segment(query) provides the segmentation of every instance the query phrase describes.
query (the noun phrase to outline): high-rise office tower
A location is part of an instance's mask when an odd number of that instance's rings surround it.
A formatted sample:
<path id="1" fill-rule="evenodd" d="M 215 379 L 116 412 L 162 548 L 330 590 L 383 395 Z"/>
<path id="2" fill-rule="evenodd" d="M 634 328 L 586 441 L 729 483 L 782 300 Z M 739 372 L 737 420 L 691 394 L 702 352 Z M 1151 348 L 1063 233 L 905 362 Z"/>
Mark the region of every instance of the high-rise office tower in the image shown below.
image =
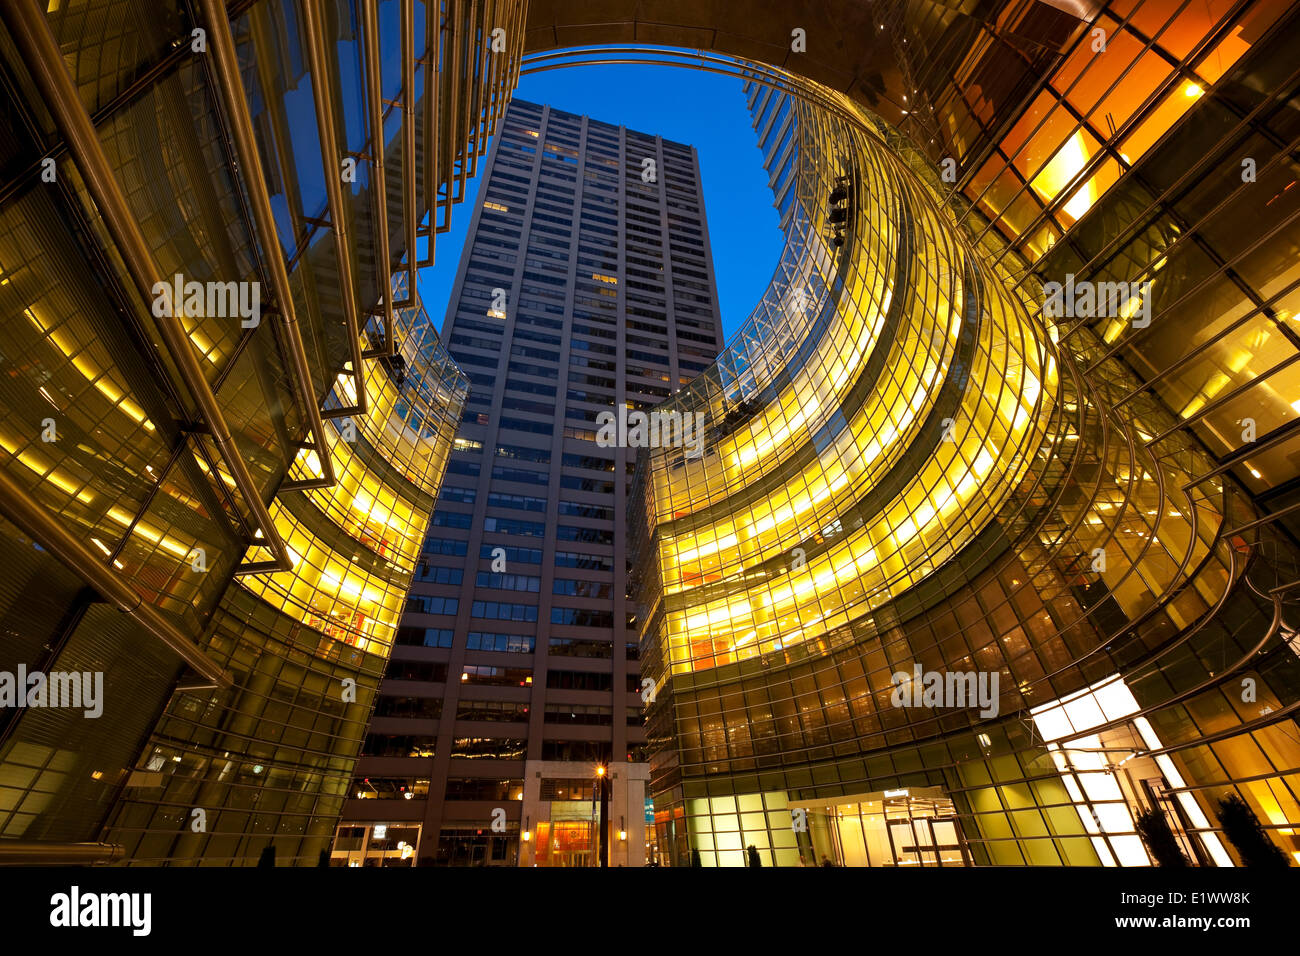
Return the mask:
<path id="1" fill-rule="evenodd" d="M 381 794 L 393 778 L 431 779 L 437 766 L 511 767 L 519 804 L 471 799 L 489 772 L 463 771 L 459 798 L 436 784 L 438 831 L 456 810 L 455 852 L 534 860 L 545 822 L 547 863 L 590 854 L 589 763 L 557 778 L 466 756 L 489 731 L 451 735 L 436 757 L 372 757 L 355 785 L 353 771 L 414 570 L 461 410 L 457 372 L 417 312 L 409 251 L 445 228 L 518 72 L 605 58 L 598 44 L 660 43 L 652 58 L 756 79 L 796 98 L 750 91 L 787 228 L 787 247 L 770 289 L 720 361 L 656 412 L 707 415 L 700 455 L 651 448 L 627 511 L 644 510 L 638 630 L 659 852 L 675 863 L 795 863 L 800 852 L 856 864 L 1147 864 L 1137 825 L 1163 819 L 1186 858 L 1218 866 L 1247 859 L 1228 832 L 1254 815 L 1276 848 L 1299 860 L 1300 366 L 1300 189 L 1295 188 L 1298 4 L 1289 0 L 988 0 L 820 0 L 815 4 L 665 0 L 286 3 L 204 0 L 7 0 L 0 8 L 0 319 L 0 861 L 253 862 L 270 845 L 281 862 L 316 863 L 348 793 Z M 531 622 L 483 622 L 495 650 L 403 646 L 403 665 L 476 690 L 461 726 L 491 729 L 496 699 L 523 691 L 531 740 L 604 740 L 604 691 L 572 690 L 568 715 L 538 713 L 528 687 L 482 685 Z M 452 482 L 474 461 L 554 513 L 581 490 L 512 480 L 574 454 L 567 438 L 545 464 L 496 456 L 497 445 L 545 451 L 503 420 L 539 422 L 496 383 Z M 480 606 L 539 604 L 547 671 L 613 668 L 626 655 L 588 660 L 591 626 L 550 624 L 551 608 L 594 599 L 552 594 L 556 577 L 598 584 L 620 572 L 611 567 L 537 570 L 539 592 Z M 426 561 L 430 575 L 522 574 L 520 524 L 438 530 L 466 553 Z M 427 805 L 399 781 L 387 811 L 342 858 L 414 859 Z M 629 373 L 647 256 L 629 256 L 601 289 L 629 300 L 611 329 Z M 382 706 L 411 716 L 397 754 L 435 753 L 440 702 L 418 694 Z M 479 283 L 481 310 L 523 332 L 513 283 Z M 158 314 L 155 287 L 180 275 L 206 291 Z M 502 373 L 545 361 L 461 346 Z M 529 245 L 573 220 L 539 207 L 518 269 Z M 453 522 L 495 509 L 474 488 L 475 504 L 441 503 Z M 567 360 L 548 408 L 606 385 L 570 386 Z M 511 174 L 570 167 L 558 145 Z M 482 562 L 491 539 L 506 548 L 504 569 Z M 580 480 L 622 486 L 622 475 L 583 471 Z M 572 528 L 605 520 L 559 515 Z"/>
<path id="2" fill-rule="evenodd" d="M 473 385 L 405 614 L 334 852 L 335 861 L 373 865 L 413 858 L 423 863 L 577 865 L 596 863 L 592 810 L 607 787 L 608 864 L 638 865 L 646 849 L 641 679 L 632 611 L 627 602 L 627 495 L 636 456 L 636 420 L 710 365 L 722 341 L 700 180 L 694 149 L 658 137 L 517 100 L 511 104 L 491 158 L 449 306 L 443 336 Z M 621 436 L 609 419 L 629 426 Z"/>

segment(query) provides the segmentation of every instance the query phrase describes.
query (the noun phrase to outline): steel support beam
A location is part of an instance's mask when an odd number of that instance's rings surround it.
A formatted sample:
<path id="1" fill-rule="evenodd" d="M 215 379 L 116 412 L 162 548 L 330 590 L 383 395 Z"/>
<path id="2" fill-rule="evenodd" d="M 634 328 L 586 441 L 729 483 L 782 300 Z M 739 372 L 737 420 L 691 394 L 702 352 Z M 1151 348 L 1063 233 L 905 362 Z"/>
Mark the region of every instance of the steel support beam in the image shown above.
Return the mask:
<path id="1" fill-rule="evenodd" d="M 365 56 L 365 78 L 370 120 L 371 150 L 375 192 L 377 261 L 380 265 L 379 283 L 383 297 L 385 331 L 383 348 L 367 350 L 367 357 L 390 356 L 395 354 L 395 321 L 391 277 L 391 250 L 390 246 L 385 159 L 386 144 L 385 140 L 382 78 L 379 63 L 380 52 L 377 0 L 365 0 L 361 9 Z M 410 166 L 409 155 L 403 157 L 404 170 Z M 403 6 L 403 29 L 405 25 L 406 5 Z M 403 191 L 403 204 L 405 208 L 408 199 Z M 407 67 L 403 63 L 403 77 Z"/>
<path id="2" fill-rule="evenodd" d="M 282 482 L 281 490 L 297 490 L 332 486 L 336 479 L 326 437 L 319 402 L 314 393 L 306 352 L 292 297 L 292 291 L 266 184 L 266 177 L 257 146 L 232 34 L 224 3 L 219 0 L 202 0 L 203 11 L 211 33 L 211 44 L 221 98 L 230 122 L 243 178 L 250 201 L 255 227 L 275 296 L 290 360 L 295 393 L 306 415 L 321 473 L 321 478 Z"/>
<path id="3" fill-rule="evenodd" d="M 0 4 L 0 12 L 17 49 L 60 132 L 147 311 L 152 312 L 155 286 L 167 281 L 118 182 L 89 115 L 80 98 L 42 10 L 31 0 L 15 0 Z M 178 315 L 158 317 L 157 326 L 167 349 L 195 403 L 222 460 L 260 531 L 259 543 L 271 552 L 278 568 L 286 570 L 291 567 L 286 546 L 276 530 L 254 480 L 238 450 L 216 398 L 207 381 Z"/>
<path id="4" fill-rule="evenodd" d="M 97 843 L 65 843 L 23 840 L 0 839 L 0 866 L 28 866 L 51 865 L 66 866 L 104 864 L 122 860 L 126 854 L 122 845 Z"/>
<path id="5" fill-rule="evenodd" d="M 59 518 L 4 472 L 0 470 L 0 512 L 29 537 L 92 587 L 119 610 L 132 616 L 151 634 L 160 640 L 189 666 L 205 678 L 225 686 L 233 686 L 231 675 L 156 609 L 82 541 L 72 534 Z"/>

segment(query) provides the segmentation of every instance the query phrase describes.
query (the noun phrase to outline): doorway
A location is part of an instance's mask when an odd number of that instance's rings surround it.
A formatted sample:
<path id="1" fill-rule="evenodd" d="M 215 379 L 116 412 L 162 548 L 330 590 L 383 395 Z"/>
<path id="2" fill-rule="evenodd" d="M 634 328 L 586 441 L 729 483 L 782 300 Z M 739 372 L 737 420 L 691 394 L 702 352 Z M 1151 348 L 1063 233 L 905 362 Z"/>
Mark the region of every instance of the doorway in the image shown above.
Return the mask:
<path id="1" fill-rule="evenodd" d="M 848 796 L 828 805 L 819 801 L 801 804 L 791 803 L 791 808 L 802 807 L 808 811 L 809 834 L 814 865 L 821 860 L 826 865 L 861 867 L 969 866 L 973 864 L 954 805 L 938 788 L 911 788 Z"/>

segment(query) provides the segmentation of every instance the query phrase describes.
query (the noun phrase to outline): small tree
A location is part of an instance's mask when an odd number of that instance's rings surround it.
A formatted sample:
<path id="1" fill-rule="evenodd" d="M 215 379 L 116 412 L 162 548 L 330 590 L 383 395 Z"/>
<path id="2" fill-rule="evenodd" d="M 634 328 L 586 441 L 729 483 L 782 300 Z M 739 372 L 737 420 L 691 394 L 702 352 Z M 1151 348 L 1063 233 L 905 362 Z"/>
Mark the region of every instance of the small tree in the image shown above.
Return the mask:
<path id="1" fill-rule="evenodd" d="M 1268 836 L 1247 803 L 1234 792 L 1218 800 L 1218 814 L 1223 833 L 1237 851 L 1244 866 L 1266 869 L 1278 869 L 1290 867 L 1290 861 L 1286 855 Z"/>
<path id="2" fill-rule="evenodd" d="M 267 867 L 276 867 L 276 853 L 274 844 L 269 843 L 262 849 L 257 866 L 258 868 Z"/>
<path id="3" fill-rule="evenodd" d="M 691 866 L 694 868 L 702 868 L 702 860 L 700 852 L 698 849 L 692 849 L 691 858 Z"/>
<path id="4" fill-rule="evenodd" d="M 747 848 L 748 866 L 755 867 L 761 867 L 762 863 L 758 852 L 756 846 L 751 844 Z"/>
<path id="5" fill-rule="evenodd" d="M 1139 813 L 1136 822 L 1136 829 L 1150 853 L 1155 858 L 1157 866 L 1172 868 L 1187 868 L 1189 865 L 1164 814 L 1157 806 Z"/>

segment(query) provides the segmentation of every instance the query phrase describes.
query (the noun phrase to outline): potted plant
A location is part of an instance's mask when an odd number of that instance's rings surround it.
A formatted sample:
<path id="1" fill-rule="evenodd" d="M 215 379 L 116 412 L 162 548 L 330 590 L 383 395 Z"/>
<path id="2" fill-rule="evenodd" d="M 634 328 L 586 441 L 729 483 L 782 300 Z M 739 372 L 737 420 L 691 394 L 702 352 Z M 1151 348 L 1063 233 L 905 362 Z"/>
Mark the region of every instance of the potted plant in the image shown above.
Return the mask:
<path id="1" fill-rule="evenodd" d="M 1218 814 L 1223 833 L 1239 854 L 1243 866 L 1270 869 L 1288 868 L 1291 864 L 1287 856 L 1268 836 L 1247 803 L 1237 793 L 1230 793 L 1218 801 Z"/>
<path id="2" fill-rule="evenodd" d="M 1163 812 L 1157 806 L 1139 813 L 1136 822 L 1136 829 L 1154 860 L 1157 866 L 1171 868 L 1186 868 L 1190 865 L 1185 857 Z"/>

